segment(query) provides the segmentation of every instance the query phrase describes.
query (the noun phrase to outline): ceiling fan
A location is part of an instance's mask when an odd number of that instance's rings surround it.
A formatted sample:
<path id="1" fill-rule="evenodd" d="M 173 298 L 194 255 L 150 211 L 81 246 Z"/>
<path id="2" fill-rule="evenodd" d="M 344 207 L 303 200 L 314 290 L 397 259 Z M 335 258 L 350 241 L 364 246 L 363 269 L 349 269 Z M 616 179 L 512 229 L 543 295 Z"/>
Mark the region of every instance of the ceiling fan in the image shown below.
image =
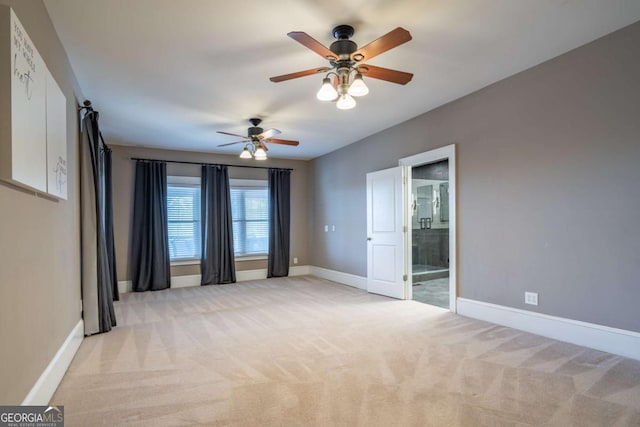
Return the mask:
<path id="1" fill-rule="evenodd" d="M 266 143 L 287 145 L 292 146 L 299 146 L 299 141 L 279 139 L 273 138 L 274 135 L 279 135 L 281 131 L 273 128 L 265 130 L 259 126 L 263 120 L 258 118 L 248 119 L 252 126 L 248 128 L 247 136 L 221 131 L 217 131 L 217 133 L 243 138 L 242 140 L 218 145 L 218 147 L 222 147 L 237 144 L 244 143 L 245 147 L 240 155 L 241 158 L 254 158 L 257 160 L 266 160 L 267 156 L 266 153 L 268 150 Z"/>
<path id="2" fill-rule="evenodd" d="M 280 82 L 320 73 L 326 73 L 321 89 L 317 93 L 317 98 L 324 101 L 337 100 L 337 107 L 341 109 L 349 109 L 355 106 L 354 96 L 362 96 L 368 94 L 368 89 L 364 83 L 362 76 L 404 85 L 411 81 L 413 74 L 362 63 L 378 55 L 409 41 L 412 37 L 408 31 L 399 27 L 368 44 L 360 48 L 350 39 L 354 33 L 354 27 L 347 25 L 338 25 L 333 29 L 332 34 L 336 40 L 328 48 L 304 32 L 296 31 L 286 34 L 290 37 L 329 61 L 329 67 L 320 67 L 269 78 L 273 82 Z M 332 84 L 329 78 L 331 74 L 335 76 Z M 349 82 L 351 74 L 354 74 L 353 81 Z"/>

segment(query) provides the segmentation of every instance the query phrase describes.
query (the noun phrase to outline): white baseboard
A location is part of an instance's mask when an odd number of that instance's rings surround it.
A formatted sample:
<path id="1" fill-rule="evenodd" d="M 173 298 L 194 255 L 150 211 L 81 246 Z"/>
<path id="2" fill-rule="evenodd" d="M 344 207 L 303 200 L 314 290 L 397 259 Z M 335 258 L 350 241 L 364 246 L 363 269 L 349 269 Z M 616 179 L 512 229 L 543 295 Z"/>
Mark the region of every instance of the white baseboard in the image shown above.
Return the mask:
<path id="1" fill-rule="evenodd" d="M 289 276 L 297 276 L 310 275 L 311 273 L 311 269 L 312 267 L 308 265 L 305 265 L 301 266 L 290 266 L 289 271 Z"/>
<path id="2" fill-rule="evenodd" d="M 200 286 L 201 282 L 201 277 L 200 273 L 195 275 L 173 276 L 171 278 L 171 289 L 190 287 L 196 286 Z"/>
<path id="3" fill-rule="evenodd" d="M 321 278 L 328 280 L 333 281 L 357 288 L 367 290 L 367 278 L 347 273 L 336 271 L 314 266 L 310 266 L 310 274 L 314 275 Z"/>
<path id="4" fill-rule="evenodd" d="M 126 281 L 118 281 L 118 290 L 120 294 L 132 292 L 132 283 L 131 279 Z"/>
<path id="5" fill-rule="evenodd" d="M 267 279 L 267 269 L 255 269 L 253 270 L 248 270 L 236 271 L 236 281 L 239 282 L 254 280 Z"/>
<path id="6" fill-rule="evenodd" d="M 195 286 L 200 286 L 200 275 L 187 275 L 183 276 L 171 276 L 171 288 L 181 288 Z M 132 283 L 131 279 L 126 281 L 118 281 L 118 290 L 120 294 L 133 292 L 132 287 Z"/>
<path id="7" fill-rule="evenodd" d="M 201 279 L 201 275 L 197 274 L 198 275 L 172 276 L 171 279 L 171 289 L 198 286 L 200 286 Z M 253 270 L 236 270 L 236 281 L 239 282 L 253 280 L 267 279 L 267 269 L 255 269 Z M 311 266 L 306 265 L 304 266 L 291 266 L 289 269 L 289 276 L 298 276 L 311 274 Z M 125 293 L 132 292 L 132 282 L 130 281 L 119 281 L 118 284 L 119 293 Z"/>
<path id="8" fill-rule="evenodd" d="M 84 337 L 84 325 L 81 318 L 65 340 L 23 401 L 21 405 L 47 405 L 61 381 L 79 347 Z"/>
<path id="9" fill-rule="evenodd" d="M 464 316 L 482 320 L 570 343 L 640 360 L 640 333 L 569 319 L 473 300 L 462 298 L 457 299 L 458 314 Z"/>

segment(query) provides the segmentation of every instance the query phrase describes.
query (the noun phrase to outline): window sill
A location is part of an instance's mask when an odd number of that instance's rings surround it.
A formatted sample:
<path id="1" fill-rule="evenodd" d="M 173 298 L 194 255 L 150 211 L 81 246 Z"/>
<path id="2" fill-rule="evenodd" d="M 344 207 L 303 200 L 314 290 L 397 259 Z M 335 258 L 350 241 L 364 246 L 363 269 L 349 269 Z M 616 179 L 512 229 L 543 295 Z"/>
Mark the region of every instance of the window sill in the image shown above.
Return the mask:
<path id="1" fill-rule="evenodd" d="M 169 266 L 175 266 L 194 265 L 199 265 L 201 261 L 199 260 L 201 259 L 194 259 L 190 260 L 171 261 Z"/>
<path id="2" fill-rule="evenodd" d="M 268 260 L 268 255 L 247 255 L 245 256 L 236 256 L 235 259 L 236 262 L 251 261 Z M 190 260 L 171 261 L 169 266 L 200 265 L 200 259 L 194 259 Z"/>
<path id="3" fill-rule="evenodd" d="M 237 256 L 235 257 L 235 261 L 239 262 L 246 261 L 267 260 L 269 256 L 265 255 L 247 255 L 245 256 Z"/>

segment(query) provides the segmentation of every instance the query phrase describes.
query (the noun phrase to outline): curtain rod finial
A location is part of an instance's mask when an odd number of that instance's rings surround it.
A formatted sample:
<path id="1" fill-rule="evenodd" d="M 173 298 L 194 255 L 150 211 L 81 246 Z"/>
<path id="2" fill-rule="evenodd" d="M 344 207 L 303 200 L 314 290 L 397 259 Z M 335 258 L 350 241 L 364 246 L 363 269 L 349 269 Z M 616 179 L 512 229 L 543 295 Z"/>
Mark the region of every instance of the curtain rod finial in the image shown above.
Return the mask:
<path id="1" fill-rule="evenodd" d="M 86 110 L 89 111 L 94 111 L 92 107 L 92 104 L 90 100 L 86 100 L 83 102 L 83 106 L 78 107 L 78 111 Z"/>

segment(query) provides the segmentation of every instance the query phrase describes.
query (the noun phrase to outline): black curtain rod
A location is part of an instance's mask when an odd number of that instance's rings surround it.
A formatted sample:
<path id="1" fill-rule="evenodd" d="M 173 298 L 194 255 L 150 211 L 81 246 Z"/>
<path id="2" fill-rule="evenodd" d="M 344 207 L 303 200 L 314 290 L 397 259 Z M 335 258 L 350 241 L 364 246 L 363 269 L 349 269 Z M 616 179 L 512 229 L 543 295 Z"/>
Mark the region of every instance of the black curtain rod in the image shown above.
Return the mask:
<path id="1" fill-rule="evenodd" d="M 244 168 L 269 169 L 274 169 L 287 170 L 292 171 L 292 168 L 286 168 L 272 167 L 260 166 L 238 165 L 215 163 L 197 162 L 181 161 L 163 160 L 153 159 L 137 158 L 133 157 L 129 159 L 131 160 L 138 161 L 159 162 L 173 163 L 184 164 L 203 165 L 218 166 L 222 166 Z"/>

